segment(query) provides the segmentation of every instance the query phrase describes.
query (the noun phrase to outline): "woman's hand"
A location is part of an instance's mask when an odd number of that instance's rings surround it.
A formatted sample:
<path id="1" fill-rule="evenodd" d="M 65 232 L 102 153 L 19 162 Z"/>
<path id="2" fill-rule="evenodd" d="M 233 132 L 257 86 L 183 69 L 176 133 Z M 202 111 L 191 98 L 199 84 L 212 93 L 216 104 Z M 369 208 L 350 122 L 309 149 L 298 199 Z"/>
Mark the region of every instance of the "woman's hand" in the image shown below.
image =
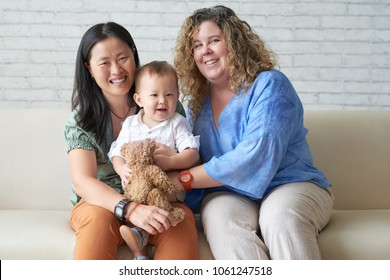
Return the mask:
<path id="1" fill-rule="evenodd" d="M 118 175 L 120 176 L 122 185 L 124 188 L 127 185 L 131 176 L 131 170 L 128 166 L 127 164 L 122 164 L 124 165 L 121 165 L 118 171 Z"/>
<path id="2" fill-rule="evenodd" d="M 177 224 L 172 215 L 167 211 L 160 208 L 156 206 L 152 206 L 141 204 L 134 209 L 131 215 L 129 220 L 132 224 L 141 228 L 148 232 L 148 233 L 153 235 L 159 233 L 163 232 L 168 229 L 172 226 L 176 226 Z M 132 202 L 126 210 L 127 214 L 137 205 Z"/>

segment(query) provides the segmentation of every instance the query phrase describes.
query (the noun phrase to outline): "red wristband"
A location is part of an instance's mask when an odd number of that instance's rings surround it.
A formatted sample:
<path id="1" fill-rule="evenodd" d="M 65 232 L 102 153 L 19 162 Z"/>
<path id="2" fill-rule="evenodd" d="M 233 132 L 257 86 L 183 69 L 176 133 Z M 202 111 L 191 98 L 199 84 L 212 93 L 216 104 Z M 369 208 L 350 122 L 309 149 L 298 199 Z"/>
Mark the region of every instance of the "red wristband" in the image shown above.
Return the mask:
<path id="1" fill-rule="evenodd" d="M 191 181 L 193 180 L 193 177 L 189 170 L 184 170 L 180 172 L 178 179 L 178 181 L 182 184 L 183 188 L 187 191 L 191 191 L 192 189 Z"/>
<path id="2" fill-rule="evenodd" d="M 135 210 L 135 209 L 141 204 L 137 202 L 136 204 L 129 212 L 126 216 L 126 220 L 130 222 L 130 218 L 133 213 Z"/>

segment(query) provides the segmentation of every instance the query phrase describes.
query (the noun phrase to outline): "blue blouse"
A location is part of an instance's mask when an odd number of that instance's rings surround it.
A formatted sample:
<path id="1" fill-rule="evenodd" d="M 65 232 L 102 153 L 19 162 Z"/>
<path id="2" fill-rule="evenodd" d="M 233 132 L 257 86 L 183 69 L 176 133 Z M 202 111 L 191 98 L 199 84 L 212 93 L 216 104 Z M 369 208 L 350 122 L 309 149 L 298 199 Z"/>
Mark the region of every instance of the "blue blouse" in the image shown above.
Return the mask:
<path id="1" fill-rule="evenodd" d="M 321 171 L 314 166 L 311 152 L 306 139 L 307 130 L 303 123 L 303 107 L 297 94 L 287 77 L 278 70 L 263 71 L 258 75 L 253 84 L 247 91 L 233 97 L 220 114 L 218 121 L 218 130 L 215 126 L 209 95 L 208 95 L 197 119 L 193 126 L 193 133 L 200 136 L 200 155 L 208 175 L 219 182 L 223 183 L 223 187 L 204 189 L 195 189 L 187 193 L 186 202 L 194 212 L 198 212 L 201 200 L 207 193 L 220 190 L 227 190 L 242 194 L 252 199 L 261 199 L 273 189 L 280 185 L 293 182 L 311 182 L 323 188 L 328 188 L 330 183 Z"/>

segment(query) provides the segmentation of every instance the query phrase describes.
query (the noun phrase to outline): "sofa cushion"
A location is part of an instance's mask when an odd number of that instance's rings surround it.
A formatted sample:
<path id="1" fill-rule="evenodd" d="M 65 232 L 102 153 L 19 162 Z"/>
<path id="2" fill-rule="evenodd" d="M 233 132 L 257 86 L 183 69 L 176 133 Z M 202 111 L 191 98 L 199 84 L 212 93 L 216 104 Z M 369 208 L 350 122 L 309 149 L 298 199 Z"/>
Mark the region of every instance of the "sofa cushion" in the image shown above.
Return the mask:
<path id="1" fill-rule="evenodd" d="M 323 259 L 348 260 L 376 260 L 381 259 L 386 260 L 390 260 L 390 210 L 334 210 L 331 219 L 329 223 L 319 236 L 319 244 Z"/>
<path id="2" fill-rule="evenodd" d="M 69 216 L 69 211 L 27 210 L 0 210 L 0 224 L 5 226 L 1 229 L 0 250 L 0 259 L 57 259 L 61 260 L 73 258 L 73 253 L 75 236 L 73 231 L 70 227 L 68 222 Z"/>
<path id="3" fill-rule="evenodd" d="M 312 111 L 308 110 L 305 114 L 305 125 L 309 129 L 308 139 L 313 155 L 315 165 L 324 172 L 332 184 L 336 200 L 333 208 L 340 210 L 379 209 L 390 209 L 390 111 L 344 111 L 340 110 L 328 111 Z"/>
<path id="4" fill-rule="evenodd" d="M 70 210 L 72 205 L 69 200 L 71 193 L 71 181 L 63 130 L 71 109 L 17 109 L 1 109 L 0 127 L 2 132 L 1 143 L 2 150 L 1 155 L 0 204 L 0 209 L 66 210 Z"/>
<path id="5" fill-rule="evenodd" d="M 8 226 L 2 228 L 1 232 L 0 247 L 0 259 L 15 260 L 44 260 L 48 259 L 57 260 L 69 260 L 73 259 L 75 240 L 75 235 L 69 224 L 70 211 L 28 210 L 0 210 L 0 224 Z M 132 259 L 132 255 L 125 244 L 118 249 L 118 259 Z"/>

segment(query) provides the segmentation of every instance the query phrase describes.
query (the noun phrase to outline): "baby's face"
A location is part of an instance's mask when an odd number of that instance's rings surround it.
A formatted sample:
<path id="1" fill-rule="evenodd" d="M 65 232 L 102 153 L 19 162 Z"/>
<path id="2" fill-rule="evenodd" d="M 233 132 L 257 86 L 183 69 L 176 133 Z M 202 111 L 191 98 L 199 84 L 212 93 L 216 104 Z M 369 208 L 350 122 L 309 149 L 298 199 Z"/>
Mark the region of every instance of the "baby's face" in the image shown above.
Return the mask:
<path id="1" fill-rule="evenodd" d="M 143 77 L 141 77 L 137 86 L 137 91 L 134 96 L 135 100 L 139 106 L 143 107 L 144 111 L 143 122 L 150 127 L 152 127 L 170 118 L 174 115 L 179 97 L 179 93 L 176 80 L 173 76 L 169 75 L 162 76 L 158 75 L 152 75 L 145 73 Z"/>

